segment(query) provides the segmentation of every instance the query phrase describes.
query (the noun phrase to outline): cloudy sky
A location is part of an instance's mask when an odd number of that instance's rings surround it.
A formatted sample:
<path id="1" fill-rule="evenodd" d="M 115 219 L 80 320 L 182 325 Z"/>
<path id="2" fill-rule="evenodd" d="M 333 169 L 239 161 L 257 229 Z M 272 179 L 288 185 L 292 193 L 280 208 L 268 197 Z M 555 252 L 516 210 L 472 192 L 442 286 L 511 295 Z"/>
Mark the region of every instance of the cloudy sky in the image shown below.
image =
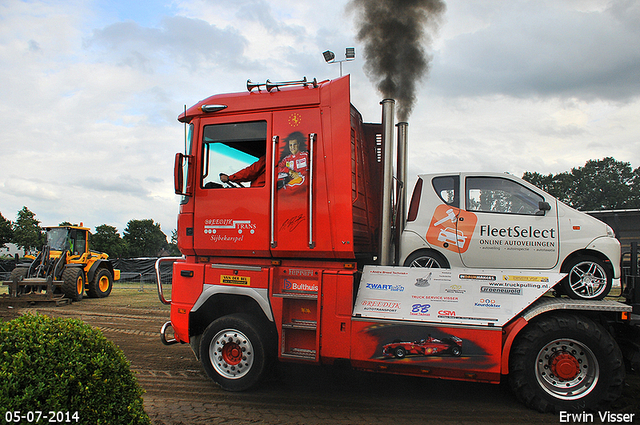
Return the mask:
<path id="1" fill-rule="evenodd" d="M 65 220 L 93 228 L 102 224 L 114 225 L 121 234 L 130 219 L 154 219 L 168 236 L 175 227 L 178 201 L 173 192 L 173 155 L 183 148 L 183 126 L 175 119 L 182 109 L 210 95 L 245 90 L 246 79 L 280 81 L 315 77 L 319 80 L 339 77 L 339 64 L 325 64 L 321 52 L 330 49 L 343 59 L 345 47 L 356 47 L 356 61 L 344 63 L 343 71 L 352 75 L 352 101 L 367 121 L 379 121 L 381 96 L 363 70 L 364 62 L 353 11 L 347 9 L 348 0 L 317 1 L 291 0 L 1 0 L 0 7 L 0 214 L 15 221 L 17 211 L 26 205 L 44 225 L 55 225 Z M 410 118 L 410 174 L 450 171 L 479 171 L 559 173 L 607 155 L 640 167 L 640 4 L 635 0 L 446 0 L 446 10 L 428 51 L 432 58 L 431 73 L 418 84 L 417 102 Z"/>

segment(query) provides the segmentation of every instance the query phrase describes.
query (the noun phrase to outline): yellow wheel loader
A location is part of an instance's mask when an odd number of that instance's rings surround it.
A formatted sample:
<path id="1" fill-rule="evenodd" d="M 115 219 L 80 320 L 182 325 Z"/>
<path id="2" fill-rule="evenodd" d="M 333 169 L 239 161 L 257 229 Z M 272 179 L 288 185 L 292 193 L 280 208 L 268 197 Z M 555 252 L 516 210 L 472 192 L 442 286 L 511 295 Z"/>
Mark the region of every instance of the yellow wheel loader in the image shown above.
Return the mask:
<path id="1" fill-rule="evenodd" d="M 112 267 L 111 263 L 107 259 L 109 255 L 90 250 L 90 229 L 86 228 L 81 226 L 61 226 L 45 228 L 47 236 L 47 243 L 36 256 L 26 256 L 32 259 L 31 263 L 20 264 L 12 271 L 9 281 L 4 281 L 3 285 L 8 285 L 10 296 L 16 297 L 24 294 L 37 293 L 43 293 L 50 297 L 56 294 L 62 294 L 71 300 L 78 301 L 82 299 L 85 293 L 91 298 L 103 298 L 108 296 L 112 290 L 113 282 L 120 279 L 120 271 Z"/>

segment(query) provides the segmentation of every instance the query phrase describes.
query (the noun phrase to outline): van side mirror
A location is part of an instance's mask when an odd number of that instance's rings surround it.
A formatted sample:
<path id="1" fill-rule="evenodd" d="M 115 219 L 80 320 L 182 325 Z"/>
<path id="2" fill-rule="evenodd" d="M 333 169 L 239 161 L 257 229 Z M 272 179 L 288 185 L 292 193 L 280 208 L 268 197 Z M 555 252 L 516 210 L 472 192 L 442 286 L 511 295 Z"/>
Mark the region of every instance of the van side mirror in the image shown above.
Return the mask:
<path id="1" fill-rule="evenodd" d="M 549 203 L 544 201 L 540 201 L 539 204 L 538 211 L 536 211 L 535 215 L 538 216 L 543 216 L 547 213 L 545 212 L 551 210 L 551 207 Z"/>

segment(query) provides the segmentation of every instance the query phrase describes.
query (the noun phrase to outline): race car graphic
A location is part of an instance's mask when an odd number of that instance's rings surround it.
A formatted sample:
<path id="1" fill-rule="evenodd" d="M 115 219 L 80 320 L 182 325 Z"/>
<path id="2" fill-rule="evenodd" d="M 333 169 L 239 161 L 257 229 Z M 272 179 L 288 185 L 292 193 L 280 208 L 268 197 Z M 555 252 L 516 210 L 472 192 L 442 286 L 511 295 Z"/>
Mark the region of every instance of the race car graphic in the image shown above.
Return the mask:
<path id="1" fill-rule="evenodd" d="M 462 339 L 452 336 L 447 338 L 439 339 L 428 336 L 427 338 L 418 340 L 411 342 L 393 341 L 395 342 L 383 345 L 383 355 L 386 357 L 395 357 L 399 359 L 403 358 L 408 355 L 413 355 L 430 356 L 435 355 L 450 354 L 457 357 L 461 355 Z"/>

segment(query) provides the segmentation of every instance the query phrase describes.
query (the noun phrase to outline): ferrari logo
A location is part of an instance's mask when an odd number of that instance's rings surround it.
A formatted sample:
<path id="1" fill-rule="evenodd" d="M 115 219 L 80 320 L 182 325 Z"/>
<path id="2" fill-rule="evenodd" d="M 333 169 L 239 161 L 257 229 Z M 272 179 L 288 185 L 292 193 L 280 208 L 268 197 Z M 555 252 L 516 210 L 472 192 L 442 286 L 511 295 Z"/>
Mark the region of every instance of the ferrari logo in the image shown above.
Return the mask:
<path id="1" fill-rule="evenodd" d="M 293 127 L 297 127 L 300 125 L 302 118 L 298 113 L 292 113 L 288 120 L 290 126 Z"/>

